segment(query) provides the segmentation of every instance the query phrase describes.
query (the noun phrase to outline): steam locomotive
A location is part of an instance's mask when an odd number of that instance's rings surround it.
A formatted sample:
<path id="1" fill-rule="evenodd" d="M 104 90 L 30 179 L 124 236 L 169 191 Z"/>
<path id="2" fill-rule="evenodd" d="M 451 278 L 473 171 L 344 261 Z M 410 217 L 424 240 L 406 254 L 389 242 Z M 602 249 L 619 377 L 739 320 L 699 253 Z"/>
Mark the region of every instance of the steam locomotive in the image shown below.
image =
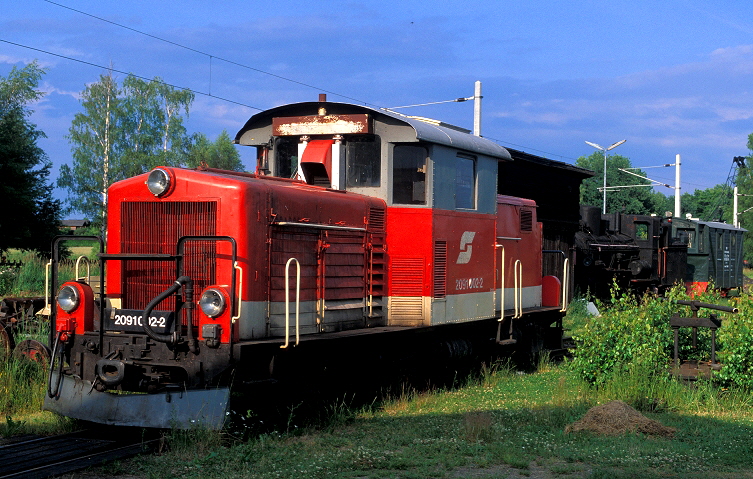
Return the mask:
<path id="1" fill-rule="evenodd" d="M 86 278 L 55 285 L 60 237 L 53 245 L 52 363 L 44 408 L 68 416 L 106 424 L 152 427 L 222 427 L 232 387 L 240 381 L 247 385 L 274 378 L 282 369 L 304 368 L 321 360 L 349 362 L 353 351 L 411 349 L 432 335 L 452 347 L 470 336 L 505 346 L 560 347 L 563 316 L 571 289 L 568 243 L 555 251 L 544 247 L 572 234 L 557 230 L 577 224 L 577 201 L 556 201 L 558 192 L 531 189 L 534 199 L 505 194 L 499 185 L 532 181 L 512 168 L 526 168 L 573 172 L 573 167 L 515 158 L 500 145 L 444 123 L 351 104 L 329 102 L 322 96 L 319 101 L 285 105 L 253 115 L 237 134 L 236 143 L 257 148 L 256 173 L 162 167 L 112 185 L 108 194 L 106 241 L 98 238 L 102 269 L 97 282 Z M 570 197 L 577 198 L 577 186 L 567 185 Z M 567 214 L 553 209 L 567 205 Z"/>
<path id="2" fill-rule="evenodd" d="M 598 207 L 581 205 L 581 227 L 575 236 L 576 261 L 574 265 L 575 285 L 583 293 L 589 292 L 597 297 L 608 298 L 613 282 L 623 288 L 643 292 L 648 289 L 663 290 L 678 283 L 684 284 L 689 292 L 703 292 L 712 284 L 717 288 L 727 292 L 743 286 L 743 235 L 746 230 L 722 223 L 700 221 L 691 219 L 617 213 L 601 214 Z"/>

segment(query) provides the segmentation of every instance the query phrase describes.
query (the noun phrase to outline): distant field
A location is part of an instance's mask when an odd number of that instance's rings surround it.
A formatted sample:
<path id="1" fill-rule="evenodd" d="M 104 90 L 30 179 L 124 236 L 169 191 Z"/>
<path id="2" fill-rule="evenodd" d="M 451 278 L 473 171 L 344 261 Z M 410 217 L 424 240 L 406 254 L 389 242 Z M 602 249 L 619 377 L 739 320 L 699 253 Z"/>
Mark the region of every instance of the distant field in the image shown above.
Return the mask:
<path id="1" fill-rule="evenodd" d="M 76 246 L 72 247 L 68 247 L 71 252 L 71 256 L 73 259 L 77 258 L 82 255 L 88 255 L 91 251 L 92 247 L 90 246 Z"/>

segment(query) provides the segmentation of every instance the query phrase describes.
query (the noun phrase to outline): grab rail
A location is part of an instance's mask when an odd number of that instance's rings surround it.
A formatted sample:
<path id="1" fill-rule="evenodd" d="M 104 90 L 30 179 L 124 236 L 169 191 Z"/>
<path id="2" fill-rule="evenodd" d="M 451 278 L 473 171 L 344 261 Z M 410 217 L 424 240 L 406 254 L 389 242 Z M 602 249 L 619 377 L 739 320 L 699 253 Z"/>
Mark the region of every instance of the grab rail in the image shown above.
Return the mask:
<path id="1" fill-rule="evenodd" d="M 501 281 L 501 296 L 500 301 L 501 309 L 500 318 L 497 320 L 501 323 L 504 319 L 505 315 L 505 249 L 504 245 L 499 244 L 495 244 L 495 248 L 501 248 L 501 261 L 500 265 Z"/>
<path id="2" fill-rule="evenodd" d="M 296 265 L 296 290 L 295 329 L 295 335 L 296 337 L 295 346 L 299 345 L 300 334 L 299 330 L 300 300 L 300 285 L 301 271 L 299 261 L 295 258 L 291 258 L 286 262 L 285 269 L 285 343 L 279 347 L 286 350 L 289 346 L 290 311 L 289 310 L 290 303 L 289 296 L 290 292 L 289 277 L 289 271 L 291 262 L 295 261 Z"/>
<path id="3" fill-rule="evenodd" d="M 85 256 L 82 255 L 77 258 L 75 268 L 75 277 L 77 281 L 84 279 L 79 276 L 79 266 L 82 259 L 86 261 L 85 262 L 87 267 L 87 283 L 90 283 L 91 279 L 90 270 L 90 260 Z"/>
<path id="4" fill-rule="evenodd" d="M 522 279 L 523 273 L 522 268 L 522 264 L 521 260 L 516 260 L 514 264 L 514 303 L 515 311 L 513 319 L 517 319 L 522 317 Z"/>
<path id="5" fill-rule="evenodd" d="M 569 305 L 569 299 L 570 283 L 569 258 L 565 258 L 563 266 L 562 296 L 562 307 L 559 312 L 566 312 Z"/>
<path id="6" fill-rule="evenodd" d="M 235 324 L 237 320 L 241 317 L 242 302 L 243 280 L 243 269 L 239 266 L 237 261 L 235 261 L 233 267 L 238 273 L 238 292 L 237 290 L 238 297 L 237 314 L 231 317 L 231 323 Z"/>

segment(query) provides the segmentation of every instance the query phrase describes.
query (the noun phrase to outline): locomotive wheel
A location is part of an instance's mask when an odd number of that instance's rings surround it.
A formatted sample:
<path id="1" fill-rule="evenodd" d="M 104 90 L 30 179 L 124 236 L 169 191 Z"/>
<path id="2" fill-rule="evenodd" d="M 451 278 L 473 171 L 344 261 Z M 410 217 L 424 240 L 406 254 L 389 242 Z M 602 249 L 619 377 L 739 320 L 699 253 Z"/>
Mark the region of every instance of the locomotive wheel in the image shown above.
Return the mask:
<path id="1" fill-rule="evenodd" d="M 17 359 L 25 359 L 37 362 L 41 364 L 45 367 L 49 365 L 51 353 L 48 347 L 39 341 L 28 339 L 20 342 L 13 351 L 13 357 Z"/>
<path id="2" fill-rule="evenodd" d="M 14 348 L 14 341 L 9 329 L 4 322 L 0 321 L 0 359 L 5 359 L 9 357 Z"/>

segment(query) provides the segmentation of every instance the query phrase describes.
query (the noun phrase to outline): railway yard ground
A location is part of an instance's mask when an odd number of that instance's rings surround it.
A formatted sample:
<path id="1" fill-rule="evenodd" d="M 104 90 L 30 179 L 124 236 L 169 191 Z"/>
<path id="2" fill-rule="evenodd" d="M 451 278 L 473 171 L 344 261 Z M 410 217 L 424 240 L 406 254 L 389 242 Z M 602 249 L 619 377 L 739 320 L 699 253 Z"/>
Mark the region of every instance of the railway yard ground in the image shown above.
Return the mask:
<path id="1" fill-rule="evenodd" d="M 712 478 L 722 479 L 753 478 L 753 397 L 748 390 L 725 389 L 702 381 L 687 383 L 664 377 L 659 380 L 624 376 L 596 389 L 584 382 L 568 362 L 555 364 L 543 359 L 535 369 L 519 370 L 503 360 L 463 377 L 456 377 L 453 385 L 430 383 L 428 387 L 397 386 L 363 397 L 343 394 L 320 407 L 320 416 L 305 412 L 307 400 L 284 404 L 276 421 L 241 407 L 232 410 L 233 426 L 222 433 L 202 430 L 164 431 L 155 452 L 56 475 L 65 479 L 251 478 L 531 478 L 535 479 Z M 39 411 L 46 383 L 37 367 L 10 366 L 11 360 L 0 362 L 0 464 L 6 460 L 4 445 L 22 435 L 70 433 L 89 426 Z M 612 408 L 594 416 L 597 407 L 611 405 L 613 400 L 623 400 L 639 409 Z M 594 431 L 576 431 L 575 423 L 589 417 Z M 117 435 L 116 429 L 108 428 L 100 446 L 108 444 L 107 434 Z M 613 426 L 625 427 L 614 435 L 603 434 Z M 641 427 L 648 420 L 657 421 L 653 427 Z M 6 379 L 14 374 L 15 382 Z"/>
<path id="2" fill-rule="evenodd" d="M 326 418 L 317 420 L 315 426 L 305 426 L 295 406 L 289 406 L 289 416 L 265 432 L 260 432 L 264 419 L 247 413 L 236 413 L 235 427 L 223 433 L 198 430 L 166 432 L 161 452 L 113 462 L 57 477 L 96 479 L 198 478 L 340 477 L 345 478 L 635 478 L 753 478 L 753 420 L 748 393 L 727 391 L 720 395 L 702 383 L 678 384 L 656 390 L 656 398 L 642 404 L 653 404 L 627 421 L 615 412 L 597 417 L 596 423 L 626 426 L 626 431 L 613 436 L 585 431 L 565 433 L 568 426 L 584 418 L 593 407 L 619 398 L 619 386 L 593 391 L 565 366 L 543 362 L 535 372 L 519 372 L 504 364 L 484 370 L 458 387 L 444 387 L 424 392 L 404 391 L 368 405 L 353 405 L 347 396 L 328 407 Z M 656 421 L 663 433 L 637 426 L 648 419 Z"/>

